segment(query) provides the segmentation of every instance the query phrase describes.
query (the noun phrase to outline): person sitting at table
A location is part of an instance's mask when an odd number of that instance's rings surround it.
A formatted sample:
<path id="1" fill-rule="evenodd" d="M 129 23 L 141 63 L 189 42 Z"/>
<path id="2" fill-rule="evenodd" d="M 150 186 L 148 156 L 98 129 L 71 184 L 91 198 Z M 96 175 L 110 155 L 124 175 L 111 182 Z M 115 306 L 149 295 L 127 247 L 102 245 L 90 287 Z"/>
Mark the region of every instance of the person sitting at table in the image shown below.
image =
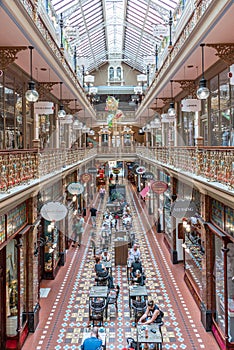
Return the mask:
<path id="1" fill-rule="evenodd" d="M 139 270 L 142 274 L 143 270 L 142 264 L 139 258 L 137 257 L 136 256 L 135 261 L 132 262 L 131 271 L 133 277 L 135 277 L 136 271 Z"/>
<path id="2" fill-rule="evenodd" d="M 136 259 L 137 257 L 140 261 L 140 255 L 141 257 L 140 251 L 137 245 L 138 244 L 134 244 L 132 248 L 129 251 L 129 257 L 128 255 L 129 263 L 130 267 L 132 264 Z"/>
<path id="3" fill-rule="evenodd" d="M 101 260 L 106 262 L 111 260 L 111 256 L 108 252 L 108 249 L 106 248 L 104 248 L 102 253 L 101 254 Z"/>
<path id="4" fill-rule="evenodd" d="M 97 327 L 93 327 L 93 329 L 91 331 L 90 337 L 85 339 L 82 345 L 81 346 L 81 350 L 101 350 L 102 348 L 102 341 L 98 336 L 98 329 Z"/>
<path id="5" fill-rule="evenodd" d="M 148 303 L 147 308 L 145 312 L 140 318 L 138 322 L 139 323 L 149 324 L 156 323 L 161 323 L 162 321 L 162 316 L 163 314 L 153 300 L 149 300 Z"/>
<path id="6" fill-rule="evenodd" d="M 132 277 L 132 283 L 140 286 L 144 286 L 145 284 L 144 280 L 145 280 L 144 276 L 143 275 L 140 271 L 141 270 L 136 270 L 135 276 Z"/>
<path id="7" fill-rule="evenodd" d="M 104 278 L 108 276 L 107 281 L 108 279 L 108 285 L 109 289 L 113 289 L 114 288 L 113 277 L 109 275 L 109 273 L 105 266 L 101 263 L 101 259 L 100 256 L 97 256 L 95 260 L 96 261 L 95 266 L 95 270 L 97 277 L 102 277 Z"/>

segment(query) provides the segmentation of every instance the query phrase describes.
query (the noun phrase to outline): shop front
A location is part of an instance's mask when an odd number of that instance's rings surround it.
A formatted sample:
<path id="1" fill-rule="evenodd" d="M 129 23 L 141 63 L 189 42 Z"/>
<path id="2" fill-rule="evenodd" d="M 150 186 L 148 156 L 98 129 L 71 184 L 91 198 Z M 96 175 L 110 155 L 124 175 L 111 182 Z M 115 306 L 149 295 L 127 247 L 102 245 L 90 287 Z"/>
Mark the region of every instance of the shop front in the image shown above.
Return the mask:
<path id="1" fill-rule="evenodd" d="M 211 207 L 212 205 L 210 232 L 213 236 L 213 252 L 214 252 L 212 269 L 213 283 L 213 321 L 212 330 L 216 338 L 222 349 L 234 349 L 234 209 L 229 207 L 214 199 L 211 199 Z"/>
<path id="2" fill-rule="evenodd" d="M 31 281 L 27 272 L 30 264 L 29 260 L 28 243 L 31 227 L 28 223 L 28 202 L 26 201 L 16 206 L 6 213 L 0 216 L 0 264 L 1 268 L 0 273 L 1 284 L 0 303 L 1 316 L 0 317 L 0 345 L 1 349 L 17 349 L 21 347 L 29 331 L 29 319 L 28 315 L 29 301 L 29 293 Z"/>

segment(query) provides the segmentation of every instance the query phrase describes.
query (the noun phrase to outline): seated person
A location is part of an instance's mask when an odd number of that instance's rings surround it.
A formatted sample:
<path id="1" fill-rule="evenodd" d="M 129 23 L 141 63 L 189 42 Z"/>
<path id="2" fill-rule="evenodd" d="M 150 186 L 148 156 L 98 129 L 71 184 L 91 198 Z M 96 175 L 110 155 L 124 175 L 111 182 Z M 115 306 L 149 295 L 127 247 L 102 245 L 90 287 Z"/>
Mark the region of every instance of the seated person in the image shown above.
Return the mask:
<path id="1" fill-rule="evenodd" d="M 129 255 L 128 260 L 129 258 L 129 265 L 131 262 L 131 266 L 132 264 L 136 259 L 136 258 L 140 259 L 140 251 L 137 245 L 138 244 L 134 244 L 132 248 L 129 251 Z"/>
<path id="2" fill-rule="evenodd" d="M 102 340 L 98 338 L 98 329 L 99 328 L 95 327 L 91 330 L 91 334 L 89 338 L 86 338 L 81 346 L 81 350 L 100 350 L 102 347 Z"/>
<path id="3" fill-rule="evenodd" d="M 95 271 L 98 277 L 99 274 L 102 274 L 103 277 L 108 275 L 108 272 L 105 267 L 101 262 L 101 260 L 100 256 L 97 256 L 95 259 Z M 106 273 L 106 274 L 104 273 L 105 271 Z"/>
<path id="4" fill-rule="evenodd" d="M 108 276 L 107 281 L 108 279 L 108 285 L 109 289 L 114 289 L 113 278 L 114 277 L 110 276 L 108 271 L 105 267 L 101 262 L 101 259 L 99 255 L 95 260 L 96 261 L 95 266 L 95 270 L 97 277 L 102 277 L 104 278 Z"/>
<path id="5" fill-rule="evenodd" d="M 142 264 L 139 258 L 137 257 L 136 256 L 135 261 L 132 262 L 131 271 L 132 275 L 135 276 L 136 271 L 139 270 L 141 274 L 143 271 L 143 269 Z"/>
<path id="6" fill-rule="evenodd" d="M 138 322 L 139 323 L 149 324 L 154 323 L 161 323 L 162 321 L 161 311 L 160 311 L 159 307 L 155 304 L 153 300 L 149 300 L 148 303 L 147 308 L 145 312 L 140 318 Z"/>
<path id="7" fill-rule="evenodd" d="M 101 260 L 107 262 L 105 261 L 110 261 L 111 260 L 111 256 L 108 252 L 108 249 L 106 248 L 104 248 L 102 253 L 101 254 Z"/>
<path id="8" fill-rule="evenodd" d="M 143 274 L 138 270 L 136 270 L 135 275 L 136 276 L 132 276 L 132 280 L 133 284 L 137 284 L 138 285 L 143 286 L 145 285 L 144 278 Z"/>

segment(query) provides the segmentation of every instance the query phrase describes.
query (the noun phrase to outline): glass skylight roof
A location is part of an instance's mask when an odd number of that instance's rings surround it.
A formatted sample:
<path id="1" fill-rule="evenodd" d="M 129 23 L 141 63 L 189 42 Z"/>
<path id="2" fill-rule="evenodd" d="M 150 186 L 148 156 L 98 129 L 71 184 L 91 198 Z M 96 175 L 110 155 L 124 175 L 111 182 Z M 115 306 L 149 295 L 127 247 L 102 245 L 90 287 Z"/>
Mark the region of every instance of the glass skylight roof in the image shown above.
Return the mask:
<path id="1" fill-rule="evenodd" d="M 69 37 L 70 45 L 74 48 L 76 45 L 78 65 L 80 61 L 89 72 L 96 69 L 101 65 L 113 59 L 117 58 L 143 73 L 145 68 L 144 57 L 154 54 L 156 44 L 161 38 L 155 37 L 153 32 L 156 25 L 167 23 L 169 18 L 169 10 L 174 11 L 180 0 L 77 0 L 50 0 L 59 17 L 62 12 L 65 29 L 67 26 L 72 34 Z"/>

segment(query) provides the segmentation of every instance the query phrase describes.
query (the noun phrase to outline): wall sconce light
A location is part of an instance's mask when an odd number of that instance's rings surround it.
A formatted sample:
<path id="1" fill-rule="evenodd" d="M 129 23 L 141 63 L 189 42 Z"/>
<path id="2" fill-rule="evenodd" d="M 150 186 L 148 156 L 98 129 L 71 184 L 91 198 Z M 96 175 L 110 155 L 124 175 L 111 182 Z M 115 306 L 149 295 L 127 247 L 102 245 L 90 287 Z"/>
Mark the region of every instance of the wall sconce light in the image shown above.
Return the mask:
<path id="1" fill-rule="evenodd" d="M 202 50 L 202 77 L 199 83 L 199 87 L 197 91 L 197 98 L 200 99 L 207 99 L 210 93 L 208 88 L 206 86 L 206 79 L 204 77 L 204 48 L 205 44 L 203 42 L 200 46 Z"/>
<path id="2" fill-rule="evenodd" d="M 171 85 L 171 98 L 172 100 L 169 106 L 168 113 L 169 117 L 175 117 L 176 115 L 176 111 L 174 106 L 173 95 L 173 80 L 170 81 Z"/>
<path id="3" fill-rule="evenodd" d="M 66 111 L 65 113 L 64 107 L 62 103 L 62 86 L 63 82 L 60 82 L 60 104 L 58 113 L 58 117 L 60 118 L 64 118 L 66 115 Z"/>
<path id="4" fill-rule="evenodd" d="M 38 93 L 35 89 L 35 82 L 33 81 L 32 74 L 32 51 L 34 48 L 33 46 L 29 46 L 30 54 L 30 81 L 28 83 L 28 89 L 25 94 L 25 97 L 28 102 L 33 102 L 31 103 L 37 102 L 38 98 L 39 98 L 39 94 Z"/>

